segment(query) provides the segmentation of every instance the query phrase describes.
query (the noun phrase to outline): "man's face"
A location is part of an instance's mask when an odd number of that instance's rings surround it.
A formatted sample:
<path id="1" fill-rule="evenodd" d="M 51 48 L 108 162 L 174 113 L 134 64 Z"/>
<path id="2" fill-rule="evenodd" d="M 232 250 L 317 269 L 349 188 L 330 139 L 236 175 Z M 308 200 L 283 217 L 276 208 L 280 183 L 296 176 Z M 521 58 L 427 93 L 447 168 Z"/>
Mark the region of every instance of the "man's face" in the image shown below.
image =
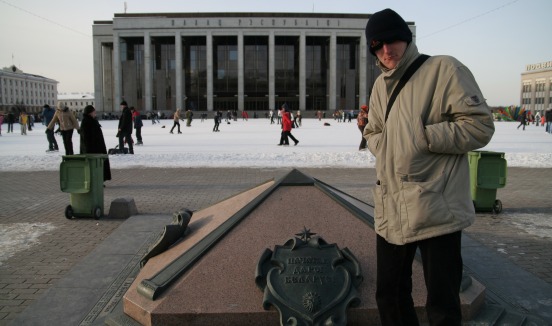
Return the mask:
<path id="1" fill-rule="evenodd" d="M 395 41 L 387 43 L 384 42 L 382 47 L 375 51 L 375 53 L 380 62 L 388 69 L 394 69 L 401 60 L 402 59 L 407 47 L 407 42 L 403 41 Z"/>

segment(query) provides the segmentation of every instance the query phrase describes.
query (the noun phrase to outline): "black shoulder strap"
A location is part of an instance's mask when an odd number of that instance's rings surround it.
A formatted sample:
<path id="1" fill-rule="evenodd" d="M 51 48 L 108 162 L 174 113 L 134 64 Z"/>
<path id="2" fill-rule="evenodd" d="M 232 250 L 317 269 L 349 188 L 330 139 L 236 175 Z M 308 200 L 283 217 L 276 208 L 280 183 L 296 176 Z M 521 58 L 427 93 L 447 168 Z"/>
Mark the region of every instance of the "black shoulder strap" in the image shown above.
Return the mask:
<path id="1" fill-rule="evenodd" d="M 390 97 L 387 107 L 385 118 L 385 122 L 386 122 L 390 111 L 398 95 L 410 78 L 418 69 L 429 57 L 428 55 L 422 54 L 409 66 L 403 75 L 394 89 Z"/>

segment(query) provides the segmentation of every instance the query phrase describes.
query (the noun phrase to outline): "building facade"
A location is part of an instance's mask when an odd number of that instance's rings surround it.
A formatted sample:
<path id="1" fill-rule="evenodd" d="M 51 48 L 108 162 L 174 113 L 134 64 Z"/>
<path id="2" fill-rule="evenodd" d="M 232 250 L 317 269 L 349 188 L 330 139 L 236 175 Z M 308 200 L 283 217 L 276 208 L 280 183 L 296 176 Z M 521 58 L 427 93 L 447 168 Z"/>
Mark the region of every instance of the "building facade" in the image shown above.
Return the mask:
<path id="1" fill-rule="evenodd" d="M 277 108 L 286 103 L 294 110 L 315 111 L 319 110 L 354 109 L 367 102 L 372 85 L 379 73 L 373 56 L 368 53 L 364 31 L 369 14 L 264 13 L 153 13 L 149 14 L 115 14 L 112 21 L 95 21 L 93 27 L 94 73 L 96 109 L 105 112 L 117 111 L 122 99 L 144 111 L 173 111 L 178 108 L 206 111 L 220 110 L 259 111 Z M 409 21 L 409 26 L 415 36 L 415 24 Z"/>
<path id="2" fill-rule="evenodd" d="M 57 103 L 64 107 L 68 107 L 72 111 L 78 112 L 82 112 L 87 105 L 91 105 L 95 107 L 94 94 L 90 93 L 59 93 Z"/>
<path id="3" fill-rule="evenodd" d="M 530 64 L 526 66 L 526 71 L 521 74 L 521 84 L 520 105 L 533 113 L 539 112 L 542 114 L 545 109 L 552 108 L 552 61 L 535 64 Z"/>
<path id="4" fill-rule="evenodd" d="M 57 86 L 58 82 L 52 79 L 36 75 L 25 73 L 14 66 L 0 70 L 0 110 L 6 112 L 13 110 L 19 112 L 24 110 L 28 113 L 40 113 L 44 104 L 55 105 L 57 98 Z"/>

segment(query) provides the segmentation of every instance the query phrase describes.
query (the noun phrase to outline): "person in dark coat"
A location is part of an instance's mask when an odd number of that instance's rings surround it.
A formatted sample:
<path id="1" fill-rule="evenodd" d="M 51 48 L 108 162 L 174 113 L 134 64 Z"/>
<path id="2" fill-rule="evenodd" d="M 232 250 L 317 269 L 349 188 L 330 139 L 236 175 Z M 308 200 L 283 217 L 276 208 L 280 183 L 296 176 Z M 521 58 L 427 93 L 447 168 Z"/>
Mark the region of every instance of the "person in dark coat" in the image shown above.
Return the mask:
<path id="1" fill-rule="evenodd" d="M 80 128 L 80 154 L 108 154 L 100 124 L 96 119 L 96 110 L 91 104 L 85 107 L 83 114 L 83 117 Z M 111 176 L 109 159 L 104 159 L 104 181 L 111 180 Z"/>
<path id="2" fill-rule="evenodd" d="M 132 128 L 133 130 L 132 115 L 131 111 L 126 102 L 127 101 L 122 101 L 121 104 L 122 113 L 119 120 L 118 131 L 119 145 L 119 149 L 123 154 L 124 144 L 125 140 L 128 145 L 129 149 L 128 154 L 134 154 L 133 149 Z"/>
<path id="3" fill-rule="evenodd" d="M 13 112 L 11 111 L 10 111 L 7 116 L 7 119 L 8 129 L 7 133 L 13 133 L 13 125 L 15 122 L 15 116 Z"/>
<path id="4" fill-rule="evenodd" d="M 46 129 L 47 140 L 49 144 L 49 147 L 47 151 L 48 152 L 58 151 L 59 149 L 57 142 L 54 135 L 54 131 L 49 129 Z M 55 110 L 52 108 L 47 104 L 46 103 L 43 107 L 43 111 L 42 113 L 45 125 L 48 126 L 53 118 L 55 114 Z"/>

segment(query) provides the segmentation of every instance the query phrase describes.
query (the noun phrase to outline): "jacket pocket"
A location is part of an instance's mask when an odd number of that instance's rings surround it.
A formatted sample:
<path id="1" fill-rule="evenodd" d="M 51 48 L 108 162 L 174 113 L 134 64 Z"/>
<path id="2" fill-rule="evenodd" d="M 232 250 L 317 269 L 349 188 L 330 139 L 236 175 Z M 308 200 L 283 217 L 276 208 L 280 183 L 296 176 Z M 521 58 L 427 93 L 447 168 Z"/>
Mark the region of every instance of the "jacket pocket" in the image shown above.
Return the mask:
<path id="1" fill-rule="evenodd" d="M 385 229 L 387 224 L 387 219 L 384 219 L 384 190 L 382 184 L 377 184 L 372 190 L 373 197 L 374 201 L 374 219 L 375 227 L 376 231 L 381 231 Z"/>
<path id="2" fill-rule="evenodd" d="M 406 214 L 405 218 L 401 218 L 403 224 L 406 222 L 410 231 L 415 233 L 425 228 L 432 227 L 448 223 L 453 217 L 449 210 L 448 206 L 443 195 L 446 179 L 444 173 L 434 180 L 423 182 L 402 182 L 401 196 L 406 210 L 401 210 L 401 214 Z"/>

